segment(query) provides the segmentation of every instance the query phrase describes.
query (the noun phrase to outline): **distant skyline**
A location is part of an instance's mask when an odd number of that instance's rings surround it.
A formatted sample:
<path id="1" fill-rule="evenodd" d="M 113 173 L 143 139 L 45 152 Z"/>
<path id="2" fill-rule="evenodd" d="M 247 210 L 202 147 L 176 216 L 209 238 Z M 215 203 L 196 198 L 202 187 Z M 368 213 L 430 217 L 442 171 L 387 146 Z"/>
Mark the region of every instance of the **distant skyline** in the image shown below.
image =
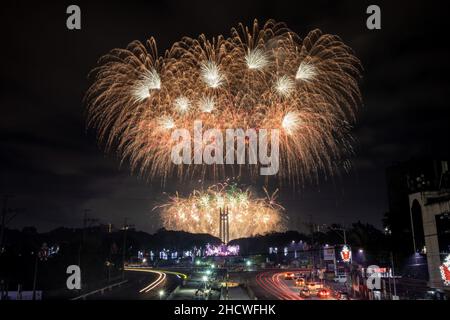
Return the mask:
<path id="1" fill-rule="evenodd" d="M 2 110 L 0 121 L 0 195 L 13 194 L 8 207 L 22 209 L 8 227 L 36 226 L 40 232 L 62 226 L 81 227 L 84 209 L 90 209 L 89 214 L 104 223 L 122 224 L 125 216 L 139 230 L 152 233 L 161 227 L 154 207 L 166 198 L 162 193 L 189 192 L 191 186 L 199 183 L 195 180 L 190 183 L 170 181 L 163 188 L 159 182 L 149 182 L 132 175 L 126 163 L 121 166 L 116 155 L 104 153 L 97 144 L 94 132 L 86 131 L 84 95 L 92 80 L 87 77 L 100 56 L 114 48 L 123 47 L 135 39 L 143 41 L 152 36 L 156 38 L 161 53 L 172 43 L 184 36 L 227 34 L 239 21 L 249 25 L 256 17 L 261 23 L 271 18 L 284 22 L 302 37 L 315 28 L 340 36 L 362 62 L 364 68 L 361 86 L 363 101 L 356 126 L 352 131 L 355 138 L 355 149 L 351 171 L 333 180 L 323 181 L 318 185 L 310 184 L 295 192 L 291 186 L 282 186 L 279 199 L 289 216 L 291 229 L 304 230 L 304 223 L 334 223 L 367 222 L 381 228 L 381 220 L 387 209 L 385 168 L 393 163 L 416 157 L 449 159 L 450 111 L 446 94 L 449 82 L 449 50 L 443 40 L 448 36 L 443 26 L 447 13 L 435 4 L 416 1 L 379 2 L 382 12 L 382 30 L 368 30 L 365 24 L 368 1 L 305 2 L 279 1 L 268 3 L 235 0 L 212 5 L 207 1 L 145 3 L 78 2 L 82 13 L 82 30 L 68 31 L 65 25 L 67 3 L 27 3 L 19 1 L 3 5 L 0 20 L 3 43 L 7 49 L 2 51 L 0 103 Z M 254 185 L 253 190 L 261 190 L 262 185 Z"/>

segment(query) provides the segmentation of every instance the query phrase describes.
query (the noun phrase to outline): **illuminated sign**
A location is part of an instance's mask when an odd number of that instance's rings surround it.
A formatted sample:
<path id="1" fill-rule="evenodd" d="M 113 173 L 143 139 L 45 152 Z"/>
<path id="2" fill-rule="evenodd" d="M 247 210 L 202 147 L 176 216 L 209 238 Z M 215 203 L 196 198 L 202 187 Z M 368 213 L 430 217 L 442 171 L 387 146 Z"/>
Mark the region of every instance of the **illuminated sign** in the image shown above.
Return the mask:
<path id="1" fill-rule="evenodd" d="M 219 245 L 211 245 L 207 244 L 206 246 L 206 250 L 205 252 L 206 256 L 235 256 L 239 254 L 239 245 L 223 245 L 225 244 Z"/>
<path id="2" fill-rule="evenodd" d="M 328 261 L 332 261 L 335 260 L 335 248 L 333 247 L 325 247 L 323 250 L 323 254 L 324 260 Z"/>
<path id="3" fill-rule="evenodd" d="M 350 262 L 352 256 L 351 251 L 347 245 L 344 245 L 340 253 L 341 257 L 344 262 Z"/>
<path id="4" fill-rule="evenodd" d="M 443 264 L 440 267 L 441 277 L 444 283 L 444 285 L 449 286 L 450 286 L 450 253 L 444 260 Z"/>

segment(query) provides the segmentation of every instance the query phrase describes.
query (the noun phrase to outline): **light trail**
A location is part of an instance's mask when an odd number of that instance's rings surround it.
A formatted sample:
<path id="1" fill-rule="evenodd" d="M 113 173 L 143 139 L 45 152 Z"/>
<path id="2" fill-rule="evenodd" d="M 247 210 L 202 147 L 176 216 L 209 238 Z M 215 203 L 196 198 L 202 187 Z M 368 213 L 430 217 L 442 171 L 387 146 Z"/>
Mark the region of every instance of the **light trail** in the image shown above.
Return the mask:
<path id="1" fill-rule="evenodd" d="M 170 271 L 164 270 L 162 271 L 161 269 L 161 272 L 163 272 L 167 274 L 171 274 L 175 275 L 181 279 L 183 279 L 183 280 L 188 278 L 187 274 L 181 273 L 182 272 Z"/>
<path id="2" fill-rule="evenodd" d="M 167 274 L 156 271 L 157 272 L 153 272 L 158 274 L 158 278 L 153 282 L 151 283 L 146 287 L 145 287 L 138 292 L 142 293 L 144 292 L 146 293 L 150 291 L 162 283 L 166 279 L 166 275 Z"/>
<path id="3" fill-rule="evenodd" d="M 299 288 L 289 285 L 288 281 L 284 280 L 285 272 L 295 272 L 294 270 L 288 271 L 288 270 L 283 272 L 269 271 L 264 272 L 257 274 L 256 279 L 256 283 L 263 289 L 272 295 L 276 298 L 280 300 L 306 300 L 299 295 Z M 314 294 L 307 300 L 322 300 Z M 335 298 L 331 295 L 325 300 L 335 300 Z M 328 290 L 333 291 L 332 289 L 328 288 Z"/>
<path id="4" fill-rule="evenodd" d="M 259 273 L 256 277 L 256 281 L 258 285 L 271 294 L 280 300 L 303 300 L 298 293 L 289 288 L 281 278 L 284 274 L 284 272 L 282 273 L 262 272 L 264 273 Z"/>
<path id="5" fill-rule="evenodd" d="M 185 279 L 187 278 L 187 275 L 179 272 L 171 271 L 166 271 L 151 269 L 149 268 L 127 267 L 126 266 L 125 271 L 134 271 L 141 272 L 154 273 L 158 275 L 158 278 L 145 287 L 138 292 L 143 293 L 147 293 L 157 287 L 164 282 L 167 276 L 167 274 L 173 274 L 180 278 Z"/>
<path id="6" fill-rule="evenodd" d="M 154 273 L 158 275 L 157 279 L 139 291 L 141 293 L 147 293 L 155 288 L 165 281 L 166 277 L 167 277 L 166 273 L 160 271 L 144 268 L 125 268 L 125 271 L 133 271 L 150 273 Z"/>

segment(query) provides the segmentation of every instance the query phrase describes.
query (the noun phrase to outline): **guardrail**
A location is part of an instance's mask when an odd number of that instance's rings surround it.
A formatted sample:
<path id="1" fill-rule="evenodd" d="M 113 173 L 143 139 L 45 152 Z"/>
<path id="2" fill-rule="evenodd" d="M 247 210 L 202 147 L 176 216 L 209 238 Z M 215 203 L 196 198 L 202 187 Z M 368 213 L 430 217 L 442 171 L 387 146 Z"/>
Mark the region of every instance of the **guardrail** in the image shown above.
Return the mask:
<path id="1" fill-rule="evenodd" d="M 179 285 L 168 295 L 167 300 L 171 300 L 173 297 L 179 290 L 181 286 Z"/>
<path id="2" fill-rule="evenodd" d="M 250 300 L 258 300 L 258 299 L 254 293 L 254 292 L 250 286 L 249 284 L 249 280 L 246 280 L 243 284 L 242 282 L 242 287 L 244 288 L 246 292 L 249 297 Z"/>
<path id="3" fill-rule="evenodd" d="M 105 290 L 109 290 L 110 291 L 115 287 L 119 287 L 123 284 L 129 281 L 127 280 L 126 280 L 113 284 L 109 285 L 100 289 L 95 290 L 85 294 L 79 296 L 71 299 L 72 300 L 78 300 L 82 299 L 83 300 L 87 297 L 91 295 L 93 295 L 99 293 L 103 294 Z"/>

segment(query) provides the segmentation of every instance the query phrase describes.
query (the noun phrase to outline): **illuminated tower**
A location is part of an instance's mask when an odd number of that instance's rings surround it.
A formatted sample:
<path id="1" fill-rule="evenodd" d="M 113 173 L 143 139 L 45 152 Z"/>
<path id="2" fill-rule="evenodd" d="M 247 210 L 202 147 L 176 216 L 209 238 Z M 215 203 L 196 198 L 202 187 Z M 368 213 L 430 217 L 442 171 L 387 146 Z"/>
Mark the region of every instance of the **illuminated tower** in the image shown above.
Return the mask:
<path id="1" fill-rule="evenodd" d="M 224 208 L 226 209 L 219 208 L 220 221 L 219 228 L 219 236 L 223 244 L 228 244 L 229 240 L 229 214 L 228 207 Z"/>

